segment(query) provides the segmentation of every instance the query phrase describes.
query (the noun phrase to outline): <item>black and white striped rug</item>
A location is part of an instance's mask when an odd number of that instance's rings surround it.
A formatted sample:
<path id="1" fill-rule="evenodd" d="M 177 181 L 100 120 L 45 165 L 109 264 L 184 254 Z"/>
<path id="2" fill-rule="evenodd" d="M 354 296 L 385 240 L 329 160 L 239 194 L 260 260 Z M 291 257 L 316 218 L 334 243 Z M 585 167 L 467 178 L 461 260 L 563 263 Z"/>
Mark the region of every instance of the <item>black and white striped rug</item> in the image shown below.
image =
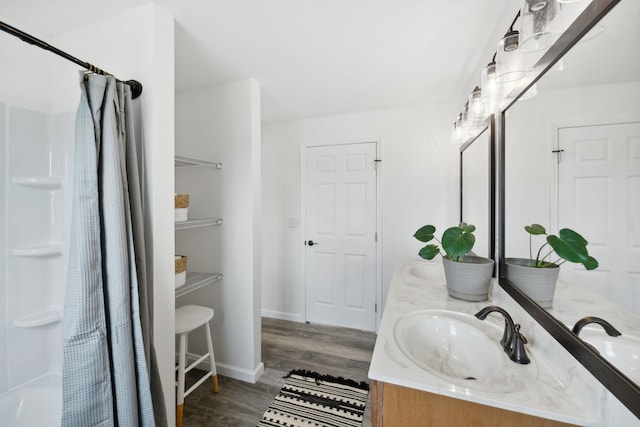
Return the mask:
<path id="1" fill-rule="evenodd" d="M 308 371 L 294 370 L 287 375 L 285 384 L 262 417 L 257 427 L 317 427 L 361 427 L 369 389 L 368 383 L 363 382 L 359 383 L 353 380 L 324 375 Z"/>

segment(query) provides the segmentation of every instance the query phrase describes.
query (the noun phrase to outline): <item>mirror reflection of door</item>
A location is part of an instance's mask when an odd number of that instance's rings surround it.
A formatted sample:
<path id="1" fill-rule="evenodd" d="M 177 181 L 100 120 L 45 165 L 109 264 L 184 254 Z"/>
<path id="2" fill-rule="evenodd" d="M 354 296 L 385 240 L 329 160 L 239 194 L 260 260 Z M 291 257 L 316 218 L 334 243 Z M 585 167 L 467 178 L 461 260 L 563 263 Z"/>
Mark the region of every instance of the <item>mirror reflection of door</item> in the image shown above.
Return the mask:
<path id="1" fill-rule="evenodd" d="M 579 284 L 631 310 L 640 313 L 640 122 L 560 128 L 558 134 L 558 225 L 588 233 L 590 253 L 599 261 L 599 269 L 587 273 L 581 265 L 567 263 L 561 271 L 561 278 Z"/>
<path id="2" fill-rule="evenodd" d="M 306 274 L 306 321 L 374 331 L 376 324 L 376 250 L 377 246 L 376 219 L 376 143 L 360 143 L 311 147 L 306 148 L 305 188 L 306 208 L 306 244 L 305 248 Z"/>

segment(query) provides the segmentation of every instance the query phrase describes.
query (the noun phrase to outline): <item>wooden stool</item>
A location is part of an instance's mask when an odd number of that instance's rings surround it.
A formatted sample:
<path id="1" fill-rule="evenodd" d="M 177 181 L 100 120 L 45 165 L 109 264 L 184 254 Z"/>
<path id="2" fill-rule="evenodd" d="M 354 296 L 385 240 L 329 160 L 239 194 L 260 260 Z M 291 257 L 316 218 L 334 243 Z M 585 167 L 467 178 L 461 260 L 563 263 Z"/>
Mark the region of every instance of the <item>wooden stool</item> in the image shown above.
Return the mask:
<path id="1" fill-rule="evenodd" d="M 186 305 L 176 309 L 175 314 L 175 332 L 179 337 L 179 357 L 177 369 L 177 395 L 176 426 L 181 427 L 182 423 L 184 403 L 184 398 L 192 392 L 208 378 L 212 377 L 213 390 L 216 394 L 218 391 L 218 385 L 217 374 L 210 330 L 209 321 L 214 317 L 214 310 L 210 308 L 196 305 Z M 190 365 L 186 366 L 186 358 L 188 338 L 188 334 L 203 325 L 205 326 L 208 352 L 200 357 Z M 210 370 L 192 386 L 185 392 L 185 383 L 186 373 L 204 361 L 209 357 Z"/>

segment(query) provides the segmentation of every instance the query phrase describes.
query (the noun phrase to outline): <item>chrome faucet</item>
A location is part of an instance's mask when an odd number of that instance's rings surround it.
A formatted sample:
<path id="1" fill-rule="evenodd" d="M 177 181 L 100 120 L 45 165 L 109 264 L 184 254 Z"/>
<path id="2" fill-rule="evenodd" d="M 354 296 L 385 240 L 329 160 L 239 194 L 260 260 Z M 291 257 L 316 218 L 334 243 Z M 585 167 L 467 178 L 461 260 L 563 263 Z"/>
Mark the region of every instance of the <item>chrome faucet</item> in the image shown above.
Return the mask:
<path id="1" fill-rule="evenodd" d="M 511 360 L 519 364 L 529 364 L 530 360 L 527 355 L 524 346 L 527 342 L 526 338 L 519 332 L 520 328 L 520 324 L 514 324 L 512 317 L 503 309 L 497 306 L 487 306 L 474 315 L 479 319 L 484 320 L 491 312 L 498 312 L 503 315 L 505 322 L 505 327 L 503 336 L 500 342 L 504 350 Z"/>
<path id="2" fill-rule="evenodd" d="M 608 322 L 601 318 L 589 316 L 581 319 L 575 324 L 572 330 L 574 334 L 578 335 L 584 326 L 591 323 L 595 323 L 601 325 L 605 331 L 608 335 L 614 337 L 622 334 Z"/>

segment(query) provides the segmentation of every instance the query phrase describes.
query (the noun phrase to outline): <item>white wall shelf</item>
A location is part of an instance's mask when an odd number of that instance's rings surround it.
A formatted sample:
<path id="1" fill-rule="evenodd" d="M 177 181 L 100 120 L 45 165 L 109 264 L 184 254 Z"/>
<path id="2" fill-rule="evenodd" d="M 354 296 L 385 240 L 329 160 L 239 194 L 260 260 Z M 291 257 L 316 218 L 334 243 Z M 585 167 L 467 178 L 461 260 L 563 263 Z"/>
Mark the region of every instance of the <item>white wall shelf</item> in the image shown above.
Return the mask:
<path id="1" fill-rule="evenodd" d="M 194 228 L 212 226 L 217 225 L 221 225 L 223 221 L 221 218 L 217 218 L 197 219 L 193 218 L 186 221 L 179 222 L 175 222 L 175 230 Z"/>
<path id="2" fill-rule="evenodd" d="M 204 160 L 189 157 L 181 155 L 175 155 L 175 167 L 196 166 L 205 166 L 220 169 L 222 168 L 222 163 L 218 162 L 212 162 Z"/>
<path id="3" fill-rule="evenodd" d="M 14 256 L 27 257 L 38 257 L 57 256 L 62 254 L 62 244 L 49 244 L 47 245 L 29 246 L 21 247 L 17 247 L 12 249 L 12 253 Z"/>
<path id="4" fill-rule="evenodd" d="M 62 319 L 62 310 L 51 310 L 47 311 L 36 313 L 13 320 L 13 326 L 17 328 L 32 328 L 49 325 L 60 322 Z"/>
<path id="5" fill-rule="evenodd" d="M 191 272 L 187 271 L 186 280 L 184 285 L 176 289 L 175 294 L 176 298 L 184 295 L 194 291 L 200 288 L 219 281 L 223 278 L 223 275 L 219 273 L 211 273 Z"/>
<path id="6" fill-rule="evenodd" d="M 58 178 L 44 178 L 22 177 L 12 177 L 12 183 L 15 184 L 30 187 L 46 190 L 54 190 L 62 188 L 62 179 Z"/>

